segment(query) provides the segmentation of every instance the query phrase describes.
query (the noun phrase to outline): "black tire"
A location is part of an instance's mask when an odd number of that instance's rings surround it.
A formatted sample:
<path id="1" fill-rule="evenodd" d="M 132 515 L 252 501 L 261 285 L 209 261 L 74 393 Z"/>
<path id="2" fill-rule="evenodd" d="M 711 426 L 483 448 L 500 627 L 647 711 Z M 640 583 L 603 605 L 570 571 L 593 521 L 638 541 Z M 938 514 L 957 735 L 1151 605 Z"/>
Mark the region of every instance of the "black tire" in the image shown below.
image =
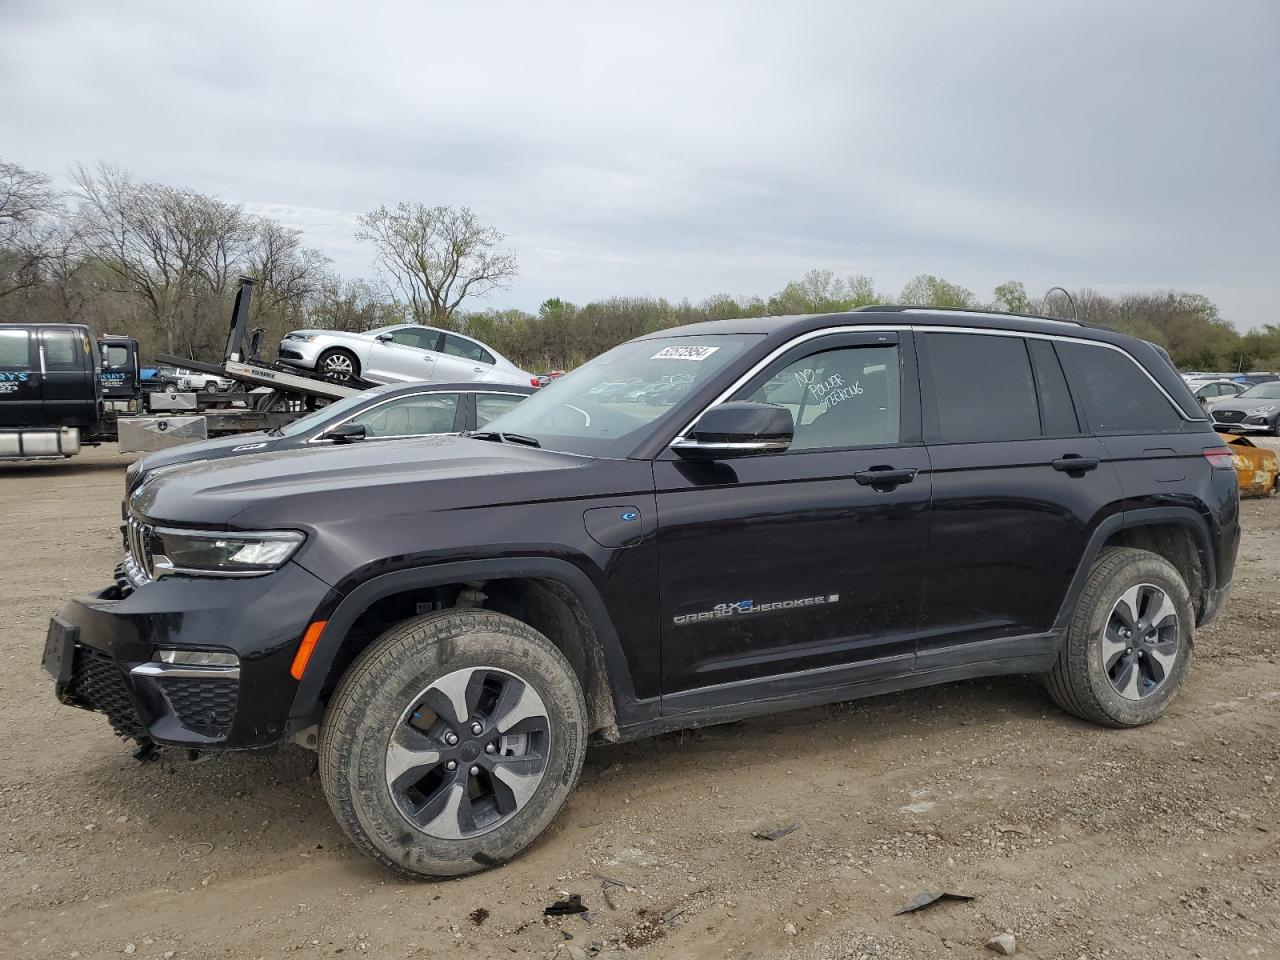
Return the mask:
<path id="1" fill-rule="evenodd" d="M 210 393 L 216 393 L 220 392 L 220 388 L 219 383 L 215 380 L 205 382 L 205 392 Z"/>
<path id="2" fill-rule="evenodd" d="M 418 879 L 454 877 L 474 873 L 513 858 L 536 840 L 557 816 L 579 776 L 587 739 L 587 711 L 581 687 L 564 655 L 540 632 L 510 617 L 479 609 L 449 609 L 416 617 L 392 627 L 357 658 L 340 682 L 324 717 L 319 746 L 319 769 L 324 792 L 339 824 L 360 850 L 401 876 Z M 492 671 L 512 675 L 540 696 L 548 735 L 542 779 L 514 813 L 478 835 L 451 840 L 430 834 L 403 814 L 388 782 L 388 750 L 397 730 L 416 722 L 428 703 L 423 697 L 434 684 L 463 670 Z M 466 738 L 455 750 L 469 747 Z M 440 713 L 437 724 L 448 720 Z"/>
<path id="3" fill-rule="evenodd" d="M 331 348 L 321 353 L 317 358 L 315 371 L 328 379 L 343 383 L 353 383 L 359 379 L 361 370 L 359 360 L 354 354 L 347 350 L 339 348 Z M 332 366 L 338 366 L 342 369 L 328 369 Z"/>
<path id="4" fill-rule="evenodd" d="M 1164 558 L 1148 551 L 1129 548 L 1105 548 L 1094 563 L 1077 604 L 1056 664 L 1043 678 L 1050 696 L 1061 708 L 1081 718 L 1116 728 L 1141 726 L 1157 719 L 1169 706 L 1183 682 L 1192 658 L 1195 619 L 1188 589 L 1179 571 Z M 1159 684 L 1139 699 L 1125 698 L 1110 678 L 1104 659 L 1103 631 L 1107 629 L 1115 607 L 1124 593 L 1142 585 L 1150 585 L 1164 592 L 1176 612 L 1176 655 Z M 1140 649 L 1138 641 L 1132 641 L 1134 649 Z"/>
<path id="5" fill-rule="evenodd" d="M 167 381 L 162 384 L 162 390 L 168 392 L 177 392 L 179 387 L 178 383 L 174 381 Z"/>

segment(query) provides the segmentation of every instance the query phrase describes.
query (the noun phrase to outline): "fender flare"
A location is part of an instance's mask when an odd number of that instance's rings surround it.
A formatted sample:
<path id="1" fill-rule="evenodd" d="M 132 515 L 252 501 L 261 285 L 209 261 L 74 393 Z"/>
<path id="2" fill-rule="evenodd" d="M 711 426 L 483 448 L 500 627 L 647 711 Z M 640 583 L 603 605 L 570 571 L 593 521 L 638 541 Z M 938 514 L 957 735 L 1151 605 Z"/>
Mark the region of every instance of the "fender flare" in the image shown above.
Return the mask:
<path id="1" fill-rule="evenodd" d="M 1207 590 L 1217 588 L 1216 560 L 1212 548 L 1212 542 L 1207 522 L 1201 514 L 1189 507 L 1154 507 L 1126 511 L 1107 517 L 1094 530 L 1085 549 L 1054 623 L 1054 631 L 1064 637 L 1077 601 L 1084 588 L 1090 571 L 1106 540 L 1119 530 L 1162 524 L 1174 523 L 1188 527 L 1193 535 L 1204 573 L 1204 585 Z"/>
<path id="2" fill-rule="evenodd" d="M 636 702 L 629 666 L 610 616 L 597 588 L 588 575 L 568 561 L 547 557 L 527 557 L 453 562 L 404 569 L 371 577 L 346 594 L 331 613 L 295 692 L 290 713 L 290 727 L 296 729 L 318 719 L 320 696 L 337 654 L 351 627 L 362 613 L 380 599 L 398 593 L 448 584 L 500 579 L 534 578 L 558 582 L 572 593 L 591 625 L 599 643 L 619 725 L 628 719 Z"/>

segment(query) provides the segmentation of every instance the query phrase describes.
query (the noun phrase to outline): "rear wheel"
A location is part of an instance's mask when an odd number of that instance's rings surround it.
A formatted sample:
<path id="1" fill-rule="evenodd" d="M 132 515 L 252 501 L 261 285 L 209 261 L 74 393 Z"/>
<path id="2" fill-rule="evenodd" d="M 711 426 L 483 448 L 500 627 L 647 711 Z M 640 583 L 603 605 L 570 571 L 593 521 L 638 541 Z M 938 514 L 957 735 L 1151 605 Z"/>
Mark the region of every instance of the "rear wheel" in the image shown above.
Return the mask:
<path id="1" fill-rule="evenodd" d="M 317 359 L 316 370 L 327 378 L 339 382 L 347 383 L 359 379 L 360 365 L 356 356 L 349 351 L 337 347 L 323 352 Z"/>
<path id="2" fill-rule="evenodd" d="M 538 837 L 562 808 L 579 774 L 586 744 L 586 707 L 579 683 L 562 653 L 541 633 L 514 619 L 487 610 L 444 610 L 407 620 L 388 631 L 358 658 L 340 683 L 325 718 L 320 741 L 320 772 L 325 792 L 337 820 L 357 846 L 393 871 L 409 877 L 440 878 L 476 872 L 515 857 Z"/>
<path id="3" fill-rule="evenodd" d="M 205 392 L 212 393 L 216 393 L 220 392 L 220 386 L 217 380 L 206 381 L 204 386 Z"/>
<path id="4" fill-rule="evenodd" d="M 1045 676 L 1046 687 L 1057 704 L 1076 716 L 1113 727 L 1132 727 L 1152 722 L 1164 712 L 1181 686 L 1191 661 L 1194 615 L 1188 589 L 1178 570 L 1162 557 L 1147 551 L 1128 548 L 1109 548 L 1104 550 L 1091 569 L 1054 668 Z"/>

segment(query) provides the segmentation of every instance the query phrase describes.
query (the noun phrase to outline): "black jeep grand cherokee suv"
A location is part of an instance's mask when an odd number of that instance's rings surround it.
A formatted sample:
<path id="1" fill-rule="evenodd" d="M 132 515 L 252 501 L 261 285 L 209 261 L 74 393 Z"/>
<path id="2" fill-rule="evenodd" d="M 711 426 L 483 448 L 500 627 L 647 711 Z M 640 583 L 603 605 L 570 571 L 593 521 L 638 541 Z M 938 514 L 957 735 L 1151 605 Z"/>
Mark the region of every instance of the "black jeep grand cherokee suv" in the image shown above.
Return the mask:
<path id="1" fill-rule="evenodd" d="M 512 858 L 551 823 L 575 783 L 589 737 L 612 740 L 981 675 L 1038 673 L 1059 706 L 1116 728 L 1149 723 L 1165 710 L 1188 672 L 1195 628 L 1215 616 L 1231 581 L 1238 540 L 1238 494 L 1230 457 L 1166 356 L 1147 342 L 1071 323 L 982 313 L 880 308 L 845 314 L 721 321 L 665 331 L 628 342 L 553 383 L 476 435 L 254 456 L 182 467 L 147 482 L 130 496 L 129 553 L 113 587 L 69 602 L 51 624 L 44 658 L 62 701 L 105 712 L 118 733 L 142 742 L 202 749 L 264 747 L 289 739 L 319 748 L 322 783 L 337 820 L 361 849 L 405 876 L 462 875 Z M 676 403 L 646 404 L 645 384 L 684 384 Z"/>

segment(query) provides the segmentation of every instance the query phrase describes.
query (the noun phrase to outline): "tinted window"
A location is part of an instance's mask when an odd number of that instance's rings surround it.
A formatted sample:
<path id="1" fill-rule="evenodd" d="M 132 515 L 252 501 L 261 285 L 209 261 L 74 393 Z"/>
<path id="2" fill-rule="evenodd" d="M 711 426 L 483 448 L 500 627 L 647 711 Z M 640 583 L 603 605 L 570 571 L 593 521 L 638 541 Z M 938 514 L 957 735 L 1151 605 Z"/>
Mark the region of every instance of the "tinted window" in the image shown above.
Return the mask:
<path id="1" fill-rule="evenodd" d="M 1040 405 L 1040 414 L 1043 436 L 1069 436 L 1079 434 L 1079 425 L 1066 379 L 1051 343 L 1043 340 L 1026 340 L 1027 347 L 1032 359 Z"/>
<path id="2" fill-rule="evenodd" d="M 0 368 L 11 369 L 28 369 L 30 365 L 29 342 L 29 335 L 26 330 L 18 329 L 0 330 Z"/>
<path id="3" fill-rule="evenodd" d="M 1150 378 L 1129 355 L 1116 349 L 1075 342 L 1059 341 L 1056 346 L 1074 393 L 1083 399 L 1092 431 L 1100 433 L 1127 434 L 1179 431 L 1182 420 L 1169 401 Z"/>
<path id="4" fill-rule="evenodd" d="M 71 331 L 63 330 L 48 330 L 43 332 L 42 337 L 45 365 L 46 369 L 81 369 L 76 351 L 75 342 L 78 336 Z"/>
<path id="5" fill-rule="evenodd" d="M 765 383 L 741 399 L 782 405 L 791 410 L 796 425 L 791 450 L 862 446 L 898 443 L 900 428 L 900 368 L 898 346 L 866 346 L 841 348 L 819 352 L 789 363 L 771 374 Z"/>
<path id="6" fill-rule="evenodd" d="M 419 349 L 435 350 L 437 345 L 438 333 L 428 328 L 409 327 L 391 332 L 391 340 L 395 343 Z"/>
<path id="7" fill-rule="evenodd" d="M 941 442 L 974 442 L 1028 439 L 1041 437 L 1041 425 L 1031 365 L 1025 341 L 1019 337 L 972 334 L 925 333 Z"/>
<path id="8" fill-rule="evenodd" d="M 366 430 L 366 437 L 374 438 L 443 433 L 449 433 L 453 431 L 459 397 L 458 393 L 438 393 L 434 394 L 412 396 L 387 402 L 355 416 L 348 422 L 363 425 Z"/>
<path id="9" fill-rule="evenodd" d="M 130 367 L 130 352 L 128 348 L 120 345 L 104 345 L 103 350 L 103 357 L 104 365 L 109 369 L 124 369 Z"/>
<path id="10" fill-rule="evenodd" d="M 478 344 L 455 335 L 446 333 L 444 337 L 443 353 L 486 364 L 493 364 L 495 361 L 491 354 Z"/>
<path id="11" fill-rule="evenodd" d="M 512 409 L 526 398 L 522 395 L 500 394 L 486 394 L 480 393 L 475 396 L 476 410 L 476 427 L 481 428 L 486 426 L 490 421 Z"/>

